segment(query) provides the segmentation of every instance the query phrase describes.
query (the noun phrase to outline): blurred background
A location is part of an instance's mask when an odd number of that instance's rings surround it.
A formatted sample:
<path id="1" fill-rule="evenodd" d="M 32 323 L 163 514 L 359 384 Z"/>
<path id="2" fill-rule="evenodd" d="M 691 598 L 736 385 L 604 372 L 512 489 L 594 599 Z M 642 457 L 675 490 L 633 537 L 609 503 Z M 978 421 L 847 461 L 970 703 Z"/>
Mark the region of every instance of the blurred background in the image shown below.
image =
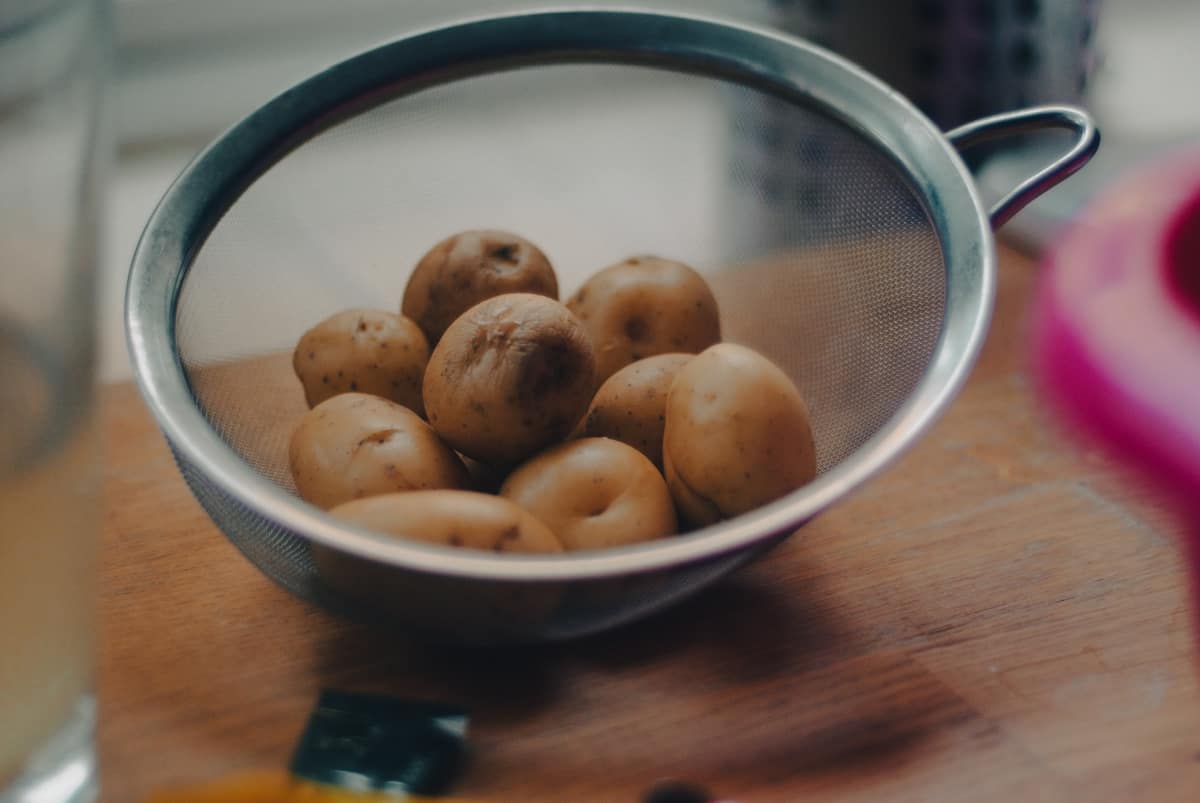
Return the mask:
<path id="1" fill-rule="evenodd" d="M 1128 167 L 1200 134 L 1200 108 L 1189 85 L 1200 66 L 1194 35 L 1200 28 L 1200 4 L 1192 0 L 917 0 L 888 4 L 864 0 L 655 0 L 642 6 L 718 15 L 786 28 L 843 52 L 885 76 L 942 125 L 952 125 L 991 110 L 1053 100 L 1080 101 L 1096 114 L 1105 138 L 1100 156 L 1078 177 L 1050 194 L 1005 227 L 1004 237 L 1023 248 L 1035 251 L 1090 195 Z M 283 89 L 347 55 L 412 30 L 481 12 L 563 6 L 544 0 L 116 0 L 118 42 L 114 113 L 119 155 L 111 179 L 101 287 L 101 378 L 111 380 L 129 376 L 121 323 L 124 278 L 138 234 L 162 192 L 187 161 L 216 134 Z M 1034 147 L 994 153 L 979 169 L 984 193 L 998 195 L 1047 157 Z M 990 106 L 962 87 L 987 86 Z M 590 6 L 627 6 L 631 3 L 591 0 Z M 748 144 L 769 149 L 773 142 Z"/>

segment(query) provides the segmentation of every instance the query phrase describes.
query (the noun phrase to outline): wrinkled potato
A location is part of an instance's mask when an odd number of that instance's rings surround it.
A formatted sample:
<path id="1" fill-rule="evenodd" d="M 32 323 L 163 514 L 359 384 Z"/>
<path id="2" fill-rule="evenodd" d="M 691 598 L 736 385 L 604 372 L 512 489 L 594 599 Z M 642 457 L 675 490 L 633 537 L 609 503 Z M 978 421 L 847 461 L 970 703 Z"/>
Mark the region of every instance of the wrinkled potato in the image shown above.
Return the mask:
<path id="1" fill-rule="evenodd" d="M 547 526 L 521 507 L 503 498 L 470 491 L 454 490 L 431 490 L 387 494 L 346 502 L 335 507 L 329 512 L 336 517 L 382 533 L 445 546 L 509 553 L 555 553 L 563 551 L 562 543 Z"/>
<path id="2" fill-rule="evenodd" d="M 402 313 L 415 321 L 425 333 L 431 344 L 436 344 L 448 327 L 466 310 L 489 298 L 508 293 L 532 293 L 558 300 L 557 276 L 545 254 L 527 240 L 507 232 L 486 230 L 474 230 L 460 233 L 440 242 L 421 258 L 407 284 L 401 307 Z"/>
<path id="3" fill-rule="evenodd" d="M 289 445 L 289 466 L 299 496 L 322 508 L 330 508 L 350 500 L 398 491 L 465 488 L 469 483 L 467 471 L 455 453 L 441 441 L 431 427 L 410 409 L 382 398 L 359 393 L 345 393 L 333 397 L 319 404 L 306 414 L 293 434 Z"/>
<path id="4" fill-rule="evenodd" d="M 582 436 L 611 438 L 632 446 L 643 454 L 662 470 L 662 447 L 667 396 L 676 375 L 695 355 L 673 353 L 653 356 L 626 366 L 607 379 L 596 393 L 582 424 Z"/>
<path id="5" fill-rule="evenodd" d="M 351 309 L 332 315 L 303 334 L 293 352 L 293 368 L 303 386 L 308 406 L 313 407 L 338 393 L 359 392 L 384 397 L 423 415 L 422 382 L 429 355 L 429 345 L 421 329 L 410 319 L 390 312 L 362 309 Z"/>
<path id="6" fill-rule="evenodd" d="M 677 375 L 668 395 L 663 449 L 666 479 L 681 516 L 693 525 L 703 526 L 744 513 L 781 497 L 812 480 L 816 472 L 815 450 L 807 406 L 789 377 L 765 357 L 745 347 L 727 343 L 710 347 L 684 366 Z"/>
<path id="7" fill-rule="evenodd" d="M 598 383 L 602 382 L 624 366 L 650 356 L 672 352 L 697 353 L 721 340 L 717 305 L 712 291 L 699 273 L 682 263 L 651 256 L 632 258 L 599 271 L 580 287 L 567 302 L 567 307 L 578 316 L 591 337 L 596 354 Z"/>
<path id="8" fill-rule="evenodd" d="M 563 444 L 538 456 L 515 470 L 503 484 L 500 493 L 545 523 L 559 538 L 568 551 L 607 548 L 642 542 L 673 535 L 678 529 L 670 493 L 660 473 L 644 455 L 624 443 L 606 438 L 586 438 Z"/>
<path id="9" fill-rule="evenodd" d="M 451 325 L 433 351 L 424 379 L 424 398 L 429 422 L 444 440 L 467 457 L 493 464 L 513 464 L 568 435 L 585 412 L 593 389 L 594 359 L 590 342 L 580 322 L 558 302 L 533 294 L 506 294 L 475 305 Z"/>

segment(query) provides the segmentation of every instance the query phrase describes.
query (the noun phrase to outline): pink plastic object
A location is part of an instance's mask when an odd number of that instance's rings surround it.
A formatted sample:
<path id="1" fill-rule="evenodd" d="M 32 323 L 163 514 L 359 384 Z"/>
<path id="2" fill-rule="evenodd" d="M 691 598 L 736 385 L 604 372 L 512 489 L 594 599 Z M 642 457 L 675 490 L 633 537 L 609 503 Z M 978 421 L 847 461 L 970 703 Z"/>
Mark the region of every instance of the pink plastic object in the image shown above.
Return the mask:
<path id="1" fill-rule="evenodd" d="M 1176 500 L 1185 517 L 1185 540 L 1196 602 L 1200 601 L 1200 487 L 1200 149 L 1168 158 L 1136 173 L 1110 189 L 1072 224 L 1047 255 L 1034 320 L 1035 365 L 1042 390 L 1085 435 L 1100 442 L 1133 468 L 1139 470 Z M 1200 607 L 1195 621 L 1200 628 Z"/>

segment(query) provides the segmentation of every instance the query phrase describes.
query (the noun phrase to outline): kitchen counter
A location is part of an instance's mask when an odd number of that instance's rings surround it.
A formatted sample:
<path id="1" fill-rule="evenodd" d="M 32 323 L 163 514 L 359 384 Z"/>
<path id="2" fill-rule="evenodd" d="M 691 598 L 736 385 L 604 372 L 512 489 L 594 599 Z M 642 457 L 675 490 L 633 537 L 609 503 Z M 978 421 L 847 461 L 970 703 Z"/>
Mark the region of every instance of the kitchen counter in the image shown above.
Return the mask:
<path id="1" fill-rule="evenodd" d="M 1032 263 L 1005 252 L 995 324 L 971 382 L 943 420 L 903 461 L 734 579 L 651 620 L 581 642 L 483 653 L 430 648 L 403 636 L 341 621 L 290 596 L 257 572 L 218 532 L 189 494 L 136 391 L 128 383 L 106 386 L 102 403 L 108 444 L 99 673 L 102 800 L 127 803 L 165 785 L 200 781 L 242 769 L 283 767 L 321 687 L 381 692 L 462 703 L 472 712 L 471 759 L 461 793 L 496 801 L 633 801 L 658 778 L 687 778 L 737 801 L 1122 801 L 1193 802 L 1200 787 L 1200 702 L 1185 583 L 1167 510 L 1097 456 L 1066 446 L 1038 413 L 1024 368 L 1022 326 L 1036 273 Z"/>

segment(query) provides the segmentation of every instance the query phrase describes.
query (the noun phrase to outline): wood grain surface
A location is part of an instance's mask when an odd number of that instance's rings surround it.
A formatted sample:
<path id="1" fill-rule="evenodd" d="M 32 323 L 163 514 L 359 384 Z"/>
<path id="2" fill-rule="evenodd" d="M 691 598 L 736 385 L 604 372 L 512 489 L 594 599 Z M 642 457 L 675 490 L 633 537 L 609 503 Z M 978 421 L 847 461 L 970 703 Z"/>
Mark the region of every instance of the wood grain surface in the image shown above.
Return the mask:
<path id="1" fill-rule="evenodd" d="M 321 687 L 438 698 L 466 705 L 472 713 L 471 758 L 461 792 L 499 801 L 633 801 L 659 778 L 686 778 L 739 801 L 1180 801 L 1200 800 L 1200 704 L 1186 593 L 1169 514 L 1149 494 L 1096 456 L 1067 447 L 1038 412 L 1023 365 L 1023 320 L 1035 273 L 1028 261 L 1004 255 L 999 306 L 987 348 L 968 386 L 945 419 L 901 463 L 734 579 L 650 621 L 585 641 L 517 650 L 477 652 L 429 648 L 395 633 L 373 630 L 333 618 L 290 596 L 255 571 L 217 531 L 188 493 L 136 392 L 126 384 L 107 388 L 103 398 L 109 449 L 99 668 L 103 801 L 136 801 L 155 789 L 241 770 L 283 766 Z"/>

